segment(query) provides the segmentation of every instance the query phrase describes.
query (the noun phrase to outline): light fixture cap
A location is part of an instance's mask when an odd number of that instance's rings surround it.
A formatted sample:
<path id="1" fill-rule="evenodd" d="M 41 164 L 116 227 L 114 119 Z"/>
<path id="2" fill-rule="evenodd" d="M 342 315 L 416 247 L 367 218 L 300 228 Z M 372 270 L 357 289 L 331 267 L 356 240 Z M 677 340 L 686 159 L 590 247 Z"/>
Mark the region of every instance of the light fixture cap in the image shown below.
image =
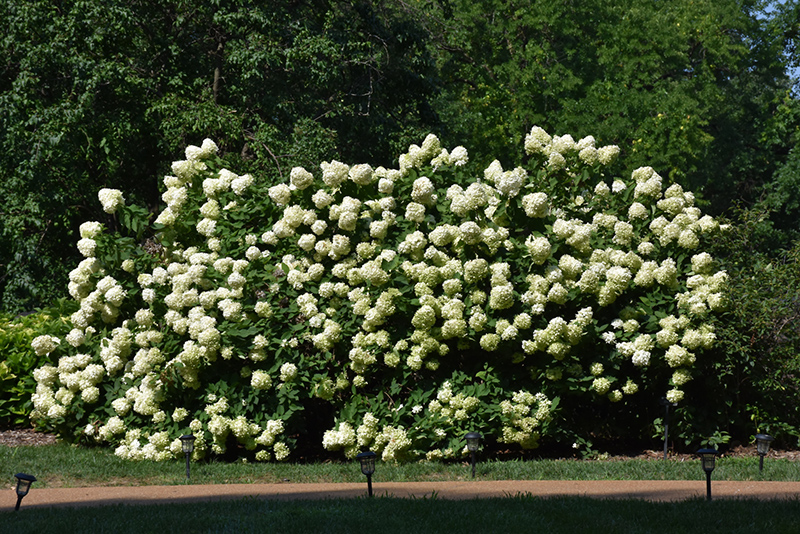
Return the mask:
<path id="1" fill-rule="evenodd" d="M 668 406 L 677 407 L 679 403 L 674 403 L 669 401 L 666 397 L 663 397 L 659 399 L 659 404 L 663 406 L 670 407 Z"/>
<path id="2" fill-rule="evenodd" d="M 770 444 L 775 439 L 771 436 L 766 434 L 756 434 L 755 437 L 757 449 L 758 454 L 764 456 L 769 452 Z"/>
<path id="3" fill-rule="evenodd" d="M 471 452 L 475 452 L 478 450 L 482 436 L 480 433 L 474 432 L 468 432 L 465 437 L 467 445 L 467 449 Z"/>
<path id="4" fill-rule="evenodd" d="M 369 451 L 364 452 L 360 453 L 355 457 L 360 461 L 361 470 L 364 475 L 372 475 L 375 471 L 375 462 L 377 455 L 375 452 Z"/>
<path id="5" fill-rule="evenodd" d="M 16 492 L 19 497 L 24 497 L 29 491 L 32 483 L 37 480 L 35 476 L 23 473 L 18 473 L 14 476 L 17 480 Z"/>
<path id="6" fill-rule="evenodd" d="M 697 450 L 696 454 L 701 457 L 702 465 L 703 470 L 708 473 L 714 470 L 716 457 L 719 453 L 717 449 L 707 448 Z"/>
<path id="7" fill-rule="evenodd" d="M 185 453 L 189 453 L 193 452 L 194 448 L 194 444 L 196 437 L 190 434 L 180 436 L 181 443 L 182 447 L 182 451 Z"/>

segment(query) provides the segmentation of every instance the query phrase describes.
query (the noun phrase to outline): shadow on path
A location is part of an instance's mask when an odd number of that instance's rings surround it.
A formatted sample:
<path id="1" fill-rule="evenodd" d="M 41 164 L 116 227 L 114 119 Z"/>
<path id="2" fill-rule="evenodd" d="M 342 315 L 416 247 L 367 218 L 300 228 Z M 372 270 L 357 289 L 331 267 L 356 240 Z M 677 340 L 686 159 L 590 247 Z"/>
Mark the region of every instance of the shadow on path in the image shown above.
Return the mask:
<path id="1" fill-rule="evenodd" d="M 145 504 L 187 503 L 250 498 L 280 500 L 302 500 L 366 498 L 366 483 L 312 484 L 283 483 L 279 484 L 227 484 L 156 486 L 126 486 L 71 488 L 33 488 L 21 505 L 26 508 L 102 506 L 116 504 L 140 505 Z M 705 480 L 689 481 L 478 481 L 384 483 L 374 482 L 373 489 L 376 496 L 403 498 L 467 499 L 524 496 L 542 497 L 573 496 L 601 499 L 631 499 L 651 501 L 680 501 L 706 497 Z M 800 495 L 800 482 L 722 481 L 712 483 L 712 495 L 714 499 L 797 499 Z M 0 501 L 0 512 L 13 511 L 17 496 L 12 489 Z"/>

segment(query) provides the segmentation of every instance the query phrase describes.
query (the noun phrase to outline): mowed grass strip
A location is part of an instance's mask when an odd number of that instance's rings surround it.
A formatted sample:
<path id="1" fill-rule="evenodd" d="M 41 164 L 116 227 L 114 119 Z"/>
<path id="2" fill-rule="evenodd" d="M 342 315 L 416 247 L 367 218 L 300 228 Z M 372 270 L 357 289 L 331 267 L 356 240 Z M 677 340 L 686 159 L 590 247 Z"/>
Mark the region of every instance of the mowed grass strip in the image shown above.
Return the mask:
<path id="1" fill-rule="evenodd" d="M 168 485 L 185 484 L 185 462 L 181 459 L 165 462 L 140 461 L 132 462 L 116 457 L 110 449 L 76 447 L 64 444 L 35 447 L 16 447 L 0 446 L 0 461 L 11 484 L 14 473 L 25 472 L 37 477 L 35 487 L 73 487 L 129 485 Z M 537 460 L 479 461 L 476 475 L 478 480 L 705 480 L 699 461 L 685 461 L 656 459 L 602 460 Z M 191 462 L 191 484 L 304 482 L 361 482 L 365 480 L 356 462 L 339 461 L 319 463 L 259 463 Z M 798 481 L 798 464 L 794 460 L 766 458 L 763 472 L 758 471 L 758 457 L 722 458 L 718 459 L 713 480 L 749 481 L 753 480 L 782 481 Z M 373 478 L 375 482 L 466 480 L 472 476 L 468 462 L 418 462 L 398 465 L 379 461 Z"/>
<path id="2" fill-rule="evenodd" d="M 766 532 L 773 534 L 797 532 L 797 519 L 800 515 L 800 500 L 774 501 L 732 500 L 707 502 L 699 499 L 672 503 L 658 503 L 630 500 L 605 500 L 570 497 L 547 498 L 519 495 L 513 497 L 455 501 L 434 498 L 420 499 L 403 499 L 384 497 L 314 501 L 277 501 L 250 499 L 231 501 L 137 506 L 119 505 L 91 508 L 24 509 L 0 514 L 0 523 L 6 532 L 47 534 L 86 533 L 159 533 L 170 532 L 193 533 L 336 533 L 459 533 L 470 532 L 574 534 L 584 532 L 602 532 L 608 534 L 662 533 L 666 534 L 723 532 L 727 534 Z"/>

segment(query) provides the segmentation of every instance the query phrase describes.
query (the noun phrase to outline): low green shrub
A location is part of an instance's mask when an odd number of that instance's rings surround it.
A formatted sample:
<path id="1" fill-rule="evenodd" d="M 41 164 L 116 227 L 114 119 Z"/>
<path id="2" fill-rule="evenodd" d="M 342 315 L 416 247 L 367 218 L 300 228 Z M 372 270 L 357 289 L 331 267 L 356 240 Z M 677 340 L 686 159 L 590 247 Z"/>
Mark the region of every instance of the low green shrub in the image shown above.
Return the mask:
<path id="1" fill-rule="evenodd" d="M 0 313 L 0 428 L 22 427 L 30 426 L 30 413 L 32 409 L 31 395 L 35 392 L 36 384 L 32 373 L 36 368 L 57 362 L 46 354 L 38 355 L 31 347 L 32 340 L 41 335 L 52 335 L 59 338 L 69 333 L 68 316 L 77 309 L 77 303 L 62 299 L 50 307 L 22 316 L 12 316 Z"/>

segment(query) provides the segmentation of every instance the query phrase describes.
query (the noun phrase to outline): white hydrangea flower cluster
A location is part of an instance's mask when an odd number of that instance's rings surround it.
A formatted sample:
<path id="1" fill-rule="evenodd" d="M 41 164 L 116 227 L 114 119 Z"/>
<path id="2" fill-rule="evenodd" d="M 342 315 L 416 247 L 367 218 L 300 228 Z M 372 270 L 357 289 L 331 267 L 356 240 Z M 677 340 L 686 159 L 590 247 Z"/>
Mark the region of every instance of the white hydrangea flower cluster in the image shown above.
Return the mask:
<path id="1" fill-rule="evenodd" d="M 474 396 L 468 396 L 461 392 L 453 394 L 450 382 L 446 381 L 441 386 L 437 394 L 436 398 L 429 403 L 428 409 L 431 414 L 437 414 L 446 420 L 451 421 L 464 421 L 468 419 L 470 415 L 478 409 L 480 402 L 478 398 Z"/>
<path id="2" fill-rule="evenodd" d="M 368 448 L 380 454 L 384 461 L 399 461 L 405 459 L 412 444 L 406 429 L 400 426 L 386 425 L 381 428 L 379 419 L 374 414 L 367 412 L 363 417 L 362 422 L 355 430 L 349 422 L 341 422 L 333 429 L 325 431 L 323 438 L 323 446 L 329 450 L 343 450 L 346 457 L 351 459 L 356 457 L 359 451 Z"/>
<path id="3" fill-rule="evenodd" d="M 381 451 L 381 459 L 386 462 L 395 462 L 404 460 L 413 443 L 409 437 L 406 429 L 400 426 L 387 425 L 383 427 L 382 431 L 376 435 L 373 444 L 373 448 L 377 451 Z"/>
<path id="4" fill-rule="evenodd" d="M 500 405 L 504 423 L 502 427 L 502 437 L 498 440 L 505 443 L 517 443 L 526 449 L 537 448 L 540 434 L 537 428 L 550 417 L 550 409 L 552 402 L 542 393 L 533 394 L 523 390 L 514 393 L 510 399 L 503 400 Z"/>
<path id="5" fill-rule="evenodd" d="M 566 157 L 575 153 L 583 164 L 593 166 L 599 163 L 604 166 L 612 163 L 618 156 L 620 152 L 618 146 L 612 145 L 596 148 L 594 136 L 587 136 L 576 143 L 570 134 L 563 136 L 552 136 L 536 125 L 525 138 L 525 149 L 528 154 L 543 154 L 547 159 L 547 167 L 553 170 L 560 170 L 568 166 Z"/>
<path id="6" fill-rule="evenodd" d="M 111 214 L 115 213 L 124 203 L 124 197 L 120 190 L 104 188 L 99 191 L 98 196 L 99 199 L 105 212 Z"/>
<path id="7" fill-rule="evenodd" d="M 220 201 L 227 191 L 241 197 L 254 182 L 251 176 L 238 176 L 224 169 L 201 183 L 206 202 L 198 209 L 203 218 L 197 224 L 197 232 L 207 238 L 208 253 L 196 247 L 172 248 L 166 264 L 157 264 L 152 271 L 137 273 L 136 284 L 146 307 L 140 307 L 123 324 L 98 339 L 93 324 L 99 315 L 105 324 L 112 325 L 119 320 L 120 311 L 129 296 L 121 281 L 106 275 L 95 255 L 97 238 L 104 230 L 99 222 L 81 224 L 79 249 L 87 257 L 70 275 L 69 292 L 80 304 L 80 310 L 70 317 L 74 327 L 66 338 L 70 346 L 78 348 L 93 339 L 99 342 L 98 360 L 86 354 L 61 357 L 57 368 L 46 366 L 36 370 L 37 393 L 34 397 L 34 417 L 64 418 L 77 400 L 92 405 L 100 400 L 102 383 L 106 378 L 121 377 L 128 387 L 110 403 L 117 415 L 85 426 L 87 436 L 94 440 L 116 443 L 118 455 L 131 459 L 163 460 L 182 453 L 177 435 L 171 440 L 165 431 L 128 427 L 123 419 L 135 415 L 155 428 L 171 422 L 162 407 L 169 384 L 167 374 L 174 372 L 185 387 L 198 388 L 201 369 L 221 355 L 230 359 L 231 349 L 221 345 L 222 333 L 217 327 L 220 320 L 238 321 L 243 318 L 241 300 L 246 279 L 244 274 L 250 263 L 263 257 L 257 247 L 251 246 L 243 260 L 219 255 L 220 241 L 213 237 L 217 221 L 222 219 L 231 202 L 220 208 Z M 194 456 L 199 458 L 209 449 L 223 453 L 227 434 L 232 433 L 249 449 L 261 444 L 260 458 L 271 457 L 269 448 L 278 460 L 288 458 L 289 448 L 274 438 L 284 430 L 271 422 L 262 427 L 241 416 L 227 418 L 226 409 L 217 403 L 208 413 L 213 414 L 208 422 L 192 421 L 192 432 L 199 433 Z M 204 161 L 217 153 L 217 146 L 207 139 L 201 147 L 186 148 L 186 160 L 173 164 L 174 176 L 165 177 L 166 191 L 163 196 L 166 206 L 156 222 L 165 226 L 177 224 L 190 205 L 192 181 L 209 168 Z M 112 214 L 125 205 L 121 192 L 105 189 L 98 194 L 105 211 Z M 51 336 L 43 336 L 32 344 L 37 353 L 48 354 L 57 348 L 59 340 Z M 165 355 L 160 346 L 165 338 L 176 335 L 186 338 L 178 352 Z M 268 389 L 271 385 L 270 375 L 260 368 L 252 374 L 253 388 Z M 281 370 L 282 381 L 289 382 L 297 376 L 297 368 L 287 362 Z M 160 293 L 167 312 L 157 317 L 151 307 Z M 189 417 L 186 408 L 177 407 L 172 412 L 172 421 L 179 422 Z M 136 264 L 130 259 L 122 263 L 122 271 L 133 273 Z M 212 273 L 226 282 L 214 288 L 211 283 Z M 259 314 L 267 317 L 268 302 L 256 307 Z M 210 446 L 204 446 L 203 429 L 209 432 Z"/>
<path id="8" fill-rule="evenodd" d="M 140 429 L 130 429 L 125 432 L 124 437 L 114 451 L 116 455 L 126 459 L 138 461 L 144 460 L 157 461 L 164 461 L 175 457 L 180 451 L 180 439 L 170 441 L 169 434 L 165 431 L 152 433 L 144 432 Z M 108 429 L 106 425 L 100 429 L 108 435 L 114 436 L 116 428 Z M 203 443 L 196 443 L 195 447 L 203 447 Z"/>
<path id="9" fill-rule="evenodd" d="M 216 145 L 207 139 L 201 147 L 189 147 L 164 180 L 164 209 L 154 222 L 163 242 L 158 250 L 107 266 L 96 248 L 104 227 L 95 221 L 82 224 L 78 247 L 85 258 L 70 274 L 69 292 L 80 304 L 64 347 L 48 337 L 34 341 L 36 353 L 60 352 L 63 365 L 37 370 L 36 415 L 54 419 L 75 416 L 77 404 L 91 405 L 107 397 L 116 417 L 95 412 L 79 425 L 90 439 L 113 444 L 127 458 L 155 458 L 178 453 L 173 436 L 162 435 L 175 422 L 186 421 L 198 438 L 197 455 L 224 453 L 230 435 L 258 459 L 286 459 L 292 446 L 250 403 L 278 406 L 287 427 L 303 415 L 298 396 L 330 403 L 342 413 L 354 395 L 375 395 L 403 375 L 409 394 L 427 382 L 429 401 L 414 401 L 418 412 L 378 409 L 349 415 L 324 434 L 322 447 L 352 456 L 368 445 L 390 461 L 410 457 L 448 437 L 444 425 L 457 426 L 473 417 L 504 421 L 496 430 L 503 442 L 535 447 L 542 422 L 551 417 L 548 393 L 567 377 L 586 377 L 582 394 L 616 403 L 638 391 L 643 373 L 660 373 L 672 399 L 681 397 L 698 354 L 715 342 L 708 315 L 724 308 L 726 277 L 699 246 L 720 227 L 694 205 L 694 196 L 643 166 L 626 179 L 607 180 L 602 171 L 620 155 L 617 146 L 597 146 L 594 137 L 553 136 L 535 126 L 524 141 L 534 168 L 505 169 L 497 160 L 481 171 L 470 170 L 468 152 L 461 146 L 448 152 L 432 134 L 400 156 L 397 169 L 323 161 L 317 173 L 295 166 L 284 183 L 266 185 L 215 166 Z M 462 360 L 476 359 L 501 374 L 512 368 L 526 379 L 517 393 L 495 392 L 492 399 L 452 391 L 465 385 L 448 378 Z M 100 198 L 107 212 L 126 209 L 121 193 L 105 189 Z M 424 403 L 441 427 L 425 427 L 419 415 Z M 655 330 L 649 296 L 665 309 Z M 432 456 L 448 457 L 461 448 L 449 443 Z M 233 387 L 217 398 L 220 380 Z M 186 391 L 205 401 L 186 404 Z M 674 259 L 690 254 L 691 266 Z"/>
<path id="10" fill-rule="evenodd" d="M 31 345 L 37 355 L 40 356 L 48 354 L 54 351 L 60 343 L 60 339 L 54 336 L 48 335 L 37 336 L 32 342 Z"/>
<path id="11" fill-rule="evenodd" d="M 357 441 L 356 431 L 351 424 L 345 421 L 340 423 L 333 429 L 325 431 L 323 437 L 323 445 L 326 450 L 336 450 L 345 449 L 345 455 L 349 458 L 354 458 L 358 452 L 356 445 Z"/>

